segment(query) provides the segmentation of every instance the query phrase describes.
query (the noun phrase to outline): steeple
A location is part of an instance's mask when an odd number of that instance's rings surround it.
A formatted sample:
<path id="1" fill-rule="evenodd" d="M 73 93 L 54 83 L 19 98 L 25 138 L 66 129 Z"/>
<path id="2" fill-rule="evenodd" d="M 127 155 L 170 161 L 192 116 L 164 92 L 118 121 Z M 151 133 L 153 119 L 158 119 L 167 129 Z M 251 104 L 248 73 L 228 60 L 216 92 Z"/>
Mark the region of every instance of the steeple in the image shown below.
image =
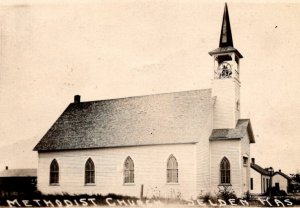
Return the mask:
<path id="1" fill-rule="evenodd" d="M 237 49 L 233 45 L 232 33 L 230 24 L 229 15 L 227 4 L 225 4 L 222 23 L 220 38 L 219 43 L 219 47 L 208 53 L 213 57 L 214 63 L 214 77 L 212 85 L 212 93 L 216 98 L 214 106 L 214 121 L 213 125 L 214 129 L 231 129 L 236 127 L 237 122 L 240 117 L 240 83 L 239 79 L 240 69 L 240 59 L 243 57 Z"/>
<path id="2" fill-rule="evenodd" d="M 220 38 L 219 47 L 226 47 L 230 46 L 233 47 L 233 43 L 231 30 L 230 23 L 229 15 L 227 5 L 227 3 L 225 3 L 225 6 L 223 15 L 223 19 L 221 31 Z"/>
<path id="3" fill-rule="evenodd" d="M 226 2 L 225 5 L 223 16 L 221 31 L 219 43 L 219 48 L 216 49 L 208 53 L 212 56 L 226 53 L 230 53 L 234 52 L 238 59 L 239 58 L 243 58 L 243 57 L 240 52 L 236 49 L 235 49 L 233 45 L 233 41 L 230 23 L 229 14 L 227 4 Z"/>

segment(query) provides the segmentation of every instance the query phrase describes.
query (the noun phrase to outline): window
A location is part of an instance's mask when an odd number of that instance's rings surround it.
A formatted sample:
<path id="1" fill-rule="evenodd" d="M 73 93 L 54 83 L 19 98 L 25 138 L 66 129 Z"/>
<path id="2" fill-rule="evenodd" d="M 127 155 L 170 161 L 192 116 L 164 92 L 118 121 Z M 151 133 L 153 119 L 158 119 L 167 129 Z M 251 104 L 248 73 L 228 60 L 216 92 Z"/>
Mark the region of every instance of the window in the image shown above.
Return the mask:
<path id="1" fill-rule="evenodd" d="M 172 155 L 168 158 L 167 165 L 167 183 L 178 183 L 178 164 L 176 158 Z"/>
<path id="2" fill-rule="evenodd" d="M 95 166 L 91 158 L 89 158 L 86 163 L 85 166 L 85 184 L 94 184 L 95 182 Z"/>
<path id="3" fill-rule="evenodd" d="M 221 184 L 230 184 L 230 165 L 229 160 L 225 157 L 224 157 L 221 162 L 220 167 L 220 174 Z"/>
<path id="4" fill-rule="evenodd" d="M 124 166 L 124 181 L 125 185 L 127 183 L 134 183 L 134 164 L 132 158 L 128 156 L 125 161 Z"/>
<path id="5" fill-rule="evenodd" d="M 60 184 L 59 183 L 59 166 L 55 158 L 51 163 L 50 166 L 50 185 Z"/>
<path id="6" fill-rule="evenodd" d="M 252 191 L 253 189 L 253 178 L 251 178 L 250 181 L 250 187 Z"/>
<path id="7" fill-rule="evenodd" d="M 243 165 L 246 166 L 248 165 L 248 158 L 247 157 L 243 157 Z"/>
<path id="8" fill-rule="evenodd" d="M 275 187 L 277 191 L 278 190 L 279 192 L 280 188 L 280 184 L 279 183 L 275 183 Z"/>

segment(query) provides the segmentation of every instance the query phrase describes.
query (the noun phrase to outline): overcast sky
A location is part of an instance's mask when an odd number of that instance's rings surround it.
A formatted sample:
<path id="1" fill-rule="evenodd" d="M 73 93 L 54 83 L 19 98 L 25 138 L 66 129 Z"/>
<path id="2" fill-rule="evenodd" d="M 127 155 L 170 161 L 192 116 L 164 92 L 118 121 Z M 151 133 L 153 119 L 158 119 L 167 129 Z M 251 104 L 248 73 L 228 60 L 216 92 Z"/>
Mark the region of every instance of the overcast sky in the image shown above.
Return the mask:
<path id="1" fill-rule="evenodd" d="M 22 141 L 33 141 L 37 143 L 73 99 L 74 94 L 80 94 L 84 101 L 206 88 L 210 88 L 213 75 L 213 61 L 208 52 L 218 47 L 224 5 L 224 1 L 177 1 L 101 1 L 77 2 L 63 1 L 41 2 L 18 1 L 9 4 L 2 2 L 0 8 L 0 113 L 1 117 L 0 128 L 0 147 Z M 263 3 L 247 3 L 239 1 L 229 1 L 228 5 L 233 36 L 234 46 L 245 56 L 241 61 L 241 110 L 242 118 L 250 118 L 256 138 L 256 144 L 251 145 L 251 157 L 256 157 L 256 162 L 263 166 L 272 166 L 276 169 L 280 168 L 288 173 L 300 170 L 299 141 L 300 127 L 300 4 L 267 1 Z M 25 157 L 19 154 L 17 160 L 22 164 Z M 31 152 L 33 145 L 29 145 L 25 152 Z M 18 145 L 14 151 L 18 152 Z"/>

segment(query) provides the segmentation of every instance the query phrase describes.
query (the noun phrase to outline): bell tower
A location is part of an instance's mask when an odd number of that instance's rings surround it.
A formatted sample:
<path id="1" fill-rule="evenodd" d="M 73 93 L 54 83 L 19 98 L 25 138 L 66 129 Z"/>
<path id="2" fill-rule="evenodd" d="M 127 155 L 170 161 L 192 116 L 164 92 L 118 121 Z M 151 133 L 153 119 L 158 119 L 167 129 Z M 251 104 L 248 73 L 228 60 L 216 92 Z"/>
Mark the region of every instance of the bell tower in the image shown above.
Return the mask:
<path id="1" fill-rule="evenodd" d="M 235 128 L 237 121 L 240 117 L 240 82 L 239 78 L 240 68 L 240 59 L 244 57 L 241 54 L 238 50 L 234 48 L 227 4 L 225 4 L 224 12 L 219 43 L 219 47 L 208 54 L 213 57 L 214 63 L 214 77 L 212 87 L 212 92 L 213 96 L 216 96 L 216 100 L 214 108 L 214 129 L 222 129 Z"/>

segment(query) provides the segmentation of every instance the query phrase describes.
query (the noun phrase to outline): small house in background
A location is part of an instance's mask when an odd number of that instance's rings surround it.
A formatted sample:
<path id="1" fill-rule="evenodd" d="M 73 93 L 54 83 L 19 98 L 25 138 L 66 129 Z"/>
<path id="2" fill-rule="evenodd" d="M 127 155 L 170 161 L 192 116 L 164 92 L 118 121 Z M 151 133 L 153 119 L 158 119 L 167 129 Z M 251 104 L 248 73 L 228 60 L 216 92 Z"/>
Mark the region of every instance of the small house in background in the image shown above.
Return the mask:
<path id="1" fill-rule="evenodd" d="M 262 194 L 267 192 L 270 184 L 270 176 L 268 171 L 255 163 L 255 158 L 252 158 L 251 164 L 250 177 L 250 193 L 253 194 Z"/>
<path id="2" fill-rule="evenodd" d="M 272 187 L 275 187 L 276 190 L 280 191 L 282 190 L 286 192 L 286 193 L 290 192 L 290 191 L 289 187 L 292 180 L 291 177 L 290 177 L 284 173 L 279 169 L 279 171 L 274 173 L 272 177 Z"/>
<path id="3" fill-rule="evenodd" d="M 12 196 L 16 194 L 29 193 L 36 191 L 37 175 L 37 169 L 10 169 L 6 166 L 5 170 L 1 171 L 0 172 L 0 197 L 8 196 Z"/>

